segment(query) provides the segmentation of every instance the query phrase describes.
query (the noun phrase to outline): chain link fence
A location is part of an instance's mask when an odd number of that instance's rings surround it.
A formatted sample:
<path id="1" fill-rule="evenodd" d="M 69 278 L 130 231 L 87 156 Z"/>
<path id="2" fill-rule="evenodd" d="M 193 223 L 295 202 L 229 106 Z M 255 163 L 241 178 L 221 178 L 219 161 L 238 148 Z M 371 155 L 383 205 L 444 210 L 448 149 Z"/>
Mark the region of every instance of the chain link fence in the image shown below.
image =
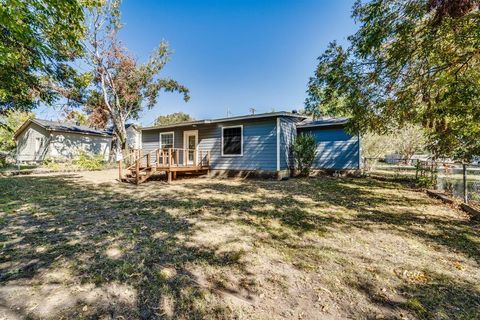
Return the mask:
<path id="1" fill-rule="evenodd" d="M 444 161 L 438 161 L 415 159 L 396 159 L 374 158 L 363 158 L 362 167 L 364 173 L 369 175 L 387 177 L 411 181 L 422 187 L 435 189 L 456 198 L 465 203 L 480 205 L 480 165 L 474 164 L 467 164 Z"/>

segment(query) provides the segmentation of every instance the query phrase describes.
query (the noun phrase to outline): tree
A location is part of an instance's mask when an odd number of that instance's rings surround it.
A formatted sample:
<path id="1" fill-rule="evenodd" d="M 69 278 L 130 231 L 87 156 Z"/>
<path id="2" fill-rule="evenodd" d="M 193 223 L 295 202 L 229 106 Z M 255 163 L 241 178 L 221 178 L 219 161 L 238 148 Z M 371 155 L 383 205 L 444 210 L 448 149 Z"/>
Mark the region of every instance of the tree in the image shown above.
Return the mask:
<path id="1" fill-rule="evenodd" d="M 82 54 L 81 40 L 84 34 L 84 16 L 81 2 L 76 0 L 57 1 L 53 0 L 4 0 L 0 5 L 0 115 L 11 109 L 29 111 L 40 102 L 51 104 L 61 96 L 55 87 L 73 88 L 75 81 L 74 77 L 75 73 L 68 63 Z"/>
<path id="2" fill-rule="evenodd" d="M 314 160 L 317 153 L 317 145 L 315 139 L 312 135 L 302 133 L 297 136 L 292 146 L 292 150 L 297 168 L 301 176 L 308 176 L 311 170 L 312 165 Z"/>
<path id="3" fill-rule="evenodd" d="M 120 0 L 105 0 L 101 6 L 95 6 L 89 10 L 88 19 L 89 26 L 86 46 L 87 54 L 86 63 L 92 67 L 93 85 L 88 89 L 87 98 L 85 103 L 91 114 L 96 114 L 100 121 L 106 113 L 113 126 L 115 135 L 120 146 L 125 144 L 126 138 L 125 124 L 128 119 L 136 119 L 144 107 L 151 108 L 156 104 L 158 94 L 162 91 L 182 93 L 185 101 L 189 101 L 189 91 L 186 87 L 171 79 L 159 78 L 159 74 L 168 61 L 171 53 L 166 42 L 161 42 L 158 49 L 154 51 L 147 63 L 141 64 L 124 48 L 118 38 L 118 32 L 121 28 L 120 17 Z"/>
<path id="4" fill-rule="evenodd" d="M 3 113 L 0 117 L 0 151 L 11 151 L 15 149 L 15 144 L 13 136 L 17 129 L 29 119 L 35 118 L 33 113 L 17 111 L 12 110 L 8 110 Z"/>
<path id="5" fill-rule="evenodd" d="M 170 114 L 159 116 L 156 119 L 154 123 L 155 126 L 158 126 L 172 124 L 183 122 L 191 121 L 195 120 L 188 114 L 183 112 L 178 112 Z"/>
<path id="6" fill-rule="evenodd" d="M 420 126 L 416 125 L 407 125 L 400 130 L 399 130 L 392 136 L 393 140 L 393 145 L 396 153 L 400 155 L 402 159 L 408 162 L 416 153 L 424 151 L 426 146 L 425 141 L 425 135 L 423 130 Z"/>
<path id="7" fill-rule="evenodd" d="M 348 38 L 350 43 L 347 49 L 333 42 L 321 56 L 314 76 L 310 79 L 305 109 L 314 116 L 325 115 L 340 115 L 352 117 L 350 130 L 364 132 L 371 131 L 380 134 L 391 132 L 408 124 L 418 124 L 424 128 L 427 140 L 427 148 L 437 156 L 450 156 L 465 160 L 480 153 L 480 38 L 480 20 L 479 1 L 469 0 L 413 0 L 409 1 L 391 0 L 372 0 L 367 2 L 357 1 L 353 9 L 353 16 L 359 24 L 358 32 Z"/>
<path id="8" fill-rule="evenodd" d="M 86 114 L 81 112 L 77 110 L 74 110 L 67 113 L 64 120 L 68 122 L 72 122 L 77 124 L 79 125 L 90 126 L 89 118 Z"/>
<path id="9" fill-rule="evenodd" d="M 361 139 L 361 143 L 362 157 L 372 159 L 384 158 L 386 154 L 393 152 L 394 150 L 392 143 L 392 135 L 381 135 L 370 132 L 367 132 L 362 135 Z"/>

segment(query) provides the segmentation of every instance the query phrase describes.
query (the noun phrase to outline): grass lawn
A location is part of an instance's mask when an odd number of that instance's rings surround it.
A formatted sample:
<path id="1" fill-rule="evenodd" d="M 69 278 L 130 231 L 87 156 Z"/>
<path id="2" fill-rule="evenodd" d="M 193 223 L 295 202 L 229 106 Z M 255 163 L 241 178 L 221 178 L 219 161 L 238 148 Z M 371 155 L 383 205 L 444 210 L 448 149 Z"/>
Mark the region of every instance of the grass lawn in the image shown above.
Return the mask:
<path id="1" fill-rule="evenodd" d="M 249 180 L 183 179 L 170 184 L 155 180 L 138 186 L 82 177 L 80 173 L 0 178 L 0 318 L 14 319 L 19 318 L 182 319 L 346 319 L 480 319 L 480 226 L 472 222 L 461 212 L 397 183 L 366 178 L 334 178 L 294 179 L 287 181 Z M 109 172 L 95 172 L 97 177 Z"/>
<path id="2" fill-rule="evenodd" d="M 10 164 L 12 165 L 0 166 L 0 173 L 10 171 L 29 171 L 29 170 L 37 168 L 39 166 L 33 165 L 18 165 Z"/>

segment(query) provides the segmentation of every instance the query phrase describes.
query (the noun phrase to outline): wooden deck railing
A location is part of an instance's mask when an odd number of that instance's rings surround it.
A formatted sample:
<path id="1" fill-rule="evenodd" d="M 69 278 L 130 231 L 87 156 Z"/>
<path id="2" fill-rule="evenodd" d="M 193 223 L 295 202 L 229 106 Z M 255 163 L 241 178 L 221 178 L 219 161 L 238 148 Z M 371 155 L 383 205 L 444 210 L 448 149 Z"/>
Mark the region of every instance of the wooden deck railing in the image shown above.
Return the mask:
<path id="1" fill-rule="evenodd" d="M 171 171 L 188 171 L 189 167 L 193 171 L 202 168 L 208 168 L 210 164 L 210 151 L 194 149 L 174 148 L 167 148 L 165 149 L 158 149 L 152 150 L 144 154 L 142 150 L 131 150 L 125 158 L 126 165 L 128 170 L 135 172 L 135 175 L 138 185 L 141 173 L 145 172 L 145 175 L 151 174 L 155 171 L 165 171 L 168 173 Z M 119 165 L 119 171 L 120 179 L 123 179 L 122 174 L 122 165 L 120 160 Z"/>

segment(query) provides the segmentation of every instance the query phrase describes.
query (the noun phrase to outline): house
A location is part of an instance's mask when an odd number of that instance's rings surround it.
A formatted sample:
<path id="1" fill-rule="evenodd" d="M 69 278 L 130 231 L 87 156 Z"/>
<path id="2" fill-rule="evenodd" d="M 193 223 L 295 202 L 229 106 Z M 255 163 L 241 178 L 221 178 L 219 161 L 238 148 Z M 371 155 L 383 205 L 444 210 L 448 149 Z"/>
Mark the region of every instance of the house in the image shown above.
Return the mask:
<path id="1" fill-rule="evenodd" d="M 348 118 L 327 118 L 314 121 L 310 119 L 306 119 L 297 125 L 297 134 L 309 134 L 313 136 L 317 144 L 316 157 L 313 163 L 313 169 L 330 170 L 360 170 L 360 139 L 358 135 L 351 135 L 344 129 L 348 122 Z"/>
<path id="2" fill-rule="evenodd" d="M 171 170 L 186 171 L 189 166 L 196 170 L 205 169 L 214 174 L 237 174 L 274 175 L 278 177 L 288 176 L 294 164 L 290 147 L 298 133 L 313 134 L 316 140 L 318 153 L 314 163 L 314 169 L 343 170 L 358 170 L 360 165 L 360 142 L 358 136 L 348 134 L 345 130 L 348 119 L 327 119 L 314 121 L 296 113 L 282 112 L 267 113 L 207 120 L 192 121 L 174 124 L 142 128 L 142 149 L 143 157 L 132 176 L 138 176 L 143 172 L 146 178 L 155 170 L 169 173 Z"/>
<path id="3" fill-rule="evenodd" d="M 105 160 L 109 160 L 112 141 L 112 132 L 111 128 L 106 130 L 93 128 L 76 124 L 37 119 L 29 119 L 13 134 L 17 145 L 16 158 L 17 162 L 39 162 L 47 159 L 66 160 L 75 158 L 80 152 L 84 152 L 90 155 L 101 155 Z M 140 134 L 138 128 L 133 125 L 128 125 L 127 130 L 127 142 L 132 144 L 132 148 L 140 148 Z"/>
<path id="4" fill-rule="evenodd" d="M 126 142 L 129 148 L 132 149 L 141 149 L 141 132 L 137 126 L 133 124 L 125 124 L 127 140 Z M 110 132 L 113 133 L 113 127 Z"/>

